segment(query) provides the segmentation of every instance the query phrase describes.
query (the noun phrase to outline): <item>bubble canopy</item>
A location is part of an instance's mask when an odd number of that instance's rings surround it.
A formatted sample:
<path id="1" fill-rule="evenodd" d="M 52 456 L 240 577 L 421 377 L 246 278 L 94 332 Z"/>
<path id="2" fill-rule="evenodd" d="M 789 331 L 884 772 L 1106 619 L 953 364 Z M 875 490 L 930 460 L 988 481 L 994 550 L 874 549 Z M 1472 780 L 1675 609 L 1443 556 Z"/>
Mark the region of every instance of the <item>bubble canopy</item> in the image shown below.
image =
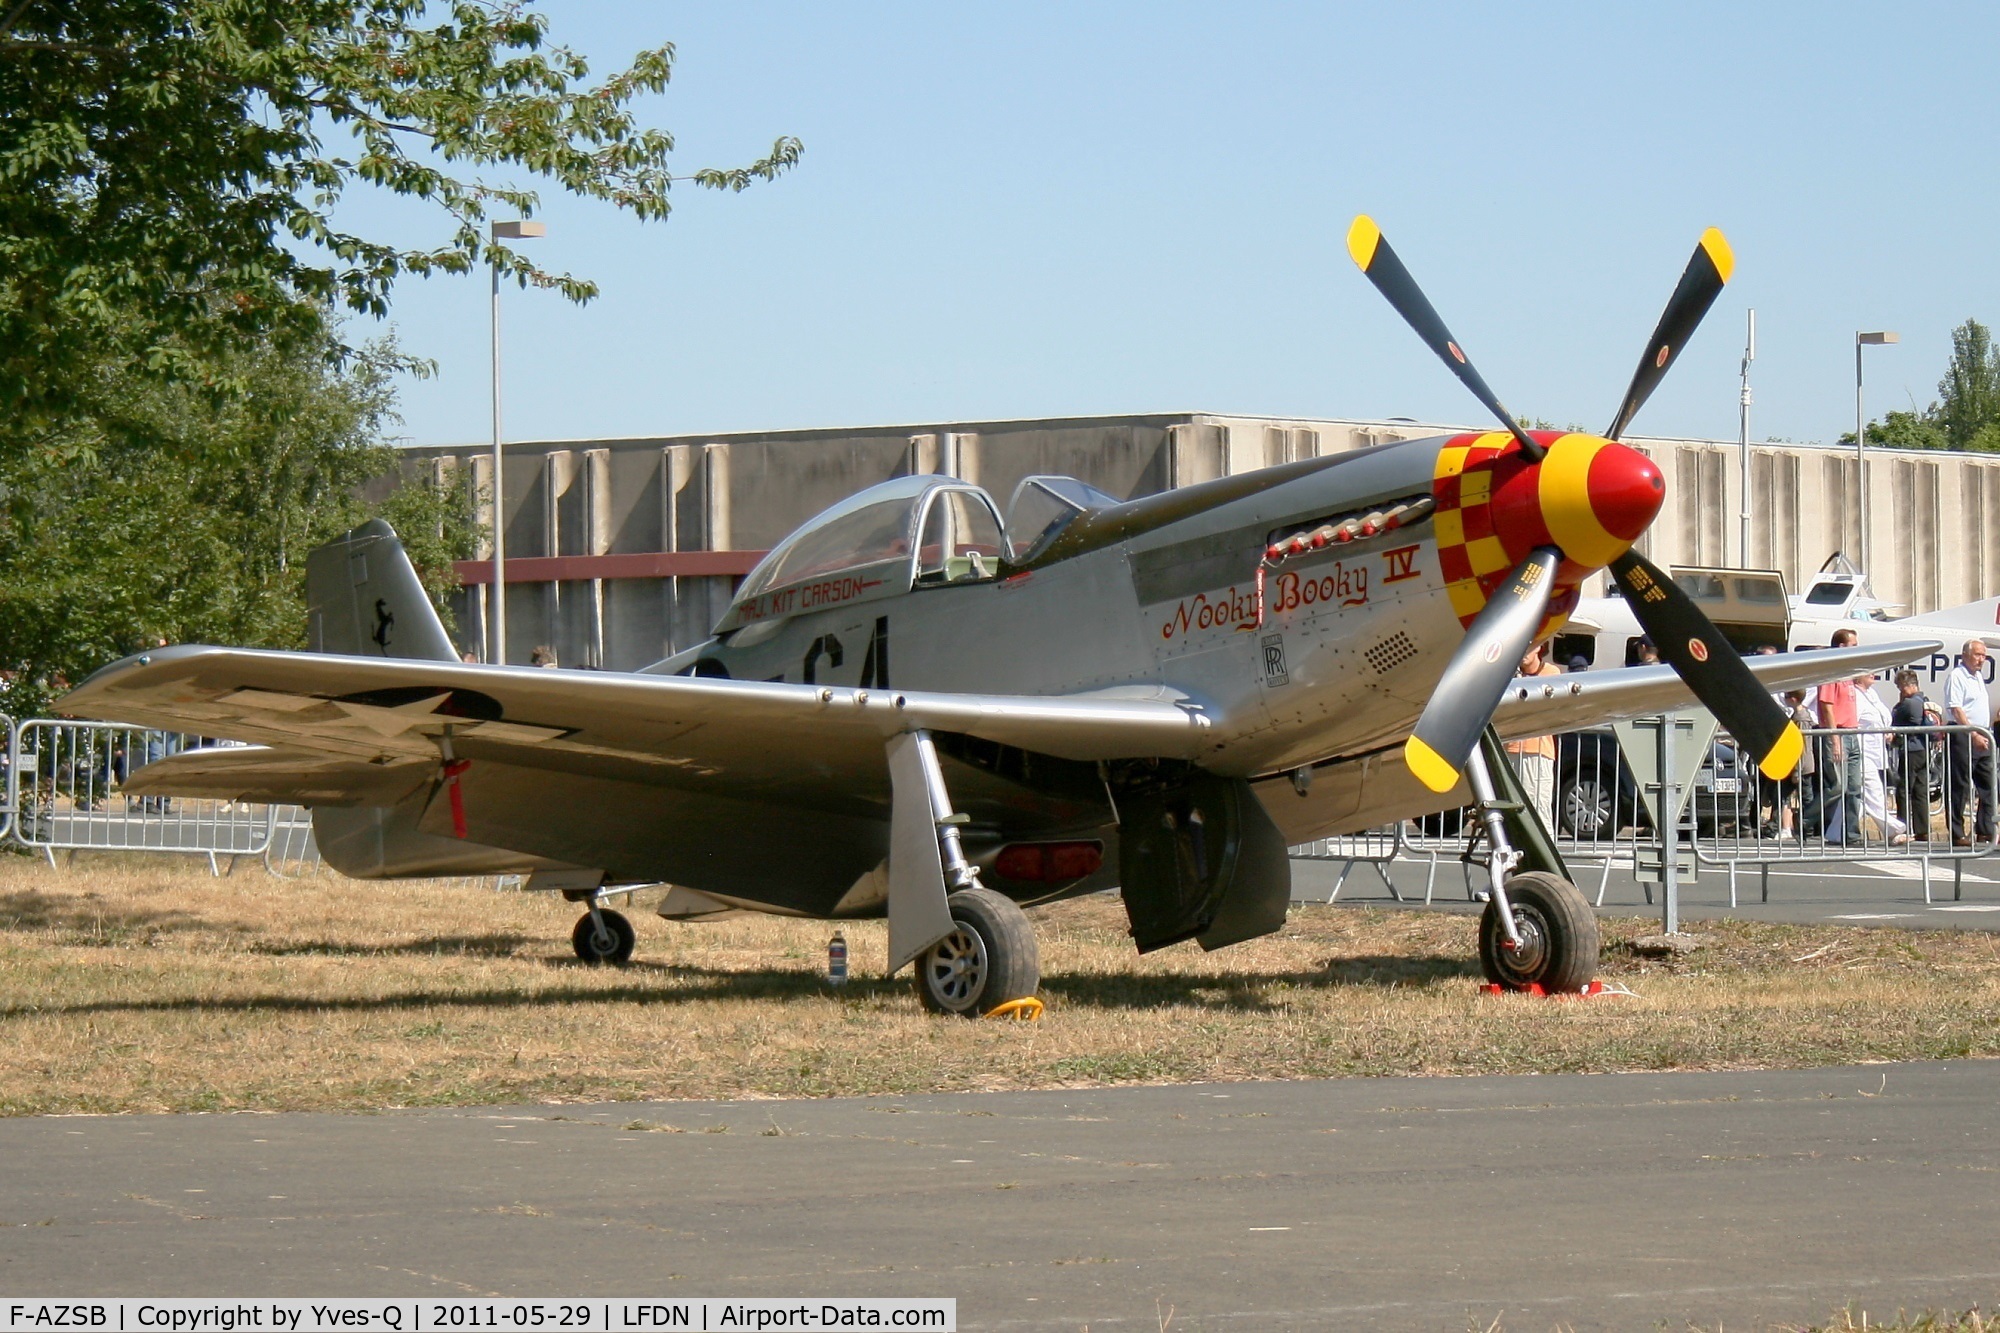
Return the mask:
<path id="1" fill-rule="evenodd" d="M 896 478 L 868 488 L 832 506 L 788 536 L 749 573 L 716 629 L 719 634 L 750 624 L 908 592 L 914 586 L 973 581 L 993 577 L 1006 553 L 996 508 L 984 490 L 956 478 L 927 474 Z"/>

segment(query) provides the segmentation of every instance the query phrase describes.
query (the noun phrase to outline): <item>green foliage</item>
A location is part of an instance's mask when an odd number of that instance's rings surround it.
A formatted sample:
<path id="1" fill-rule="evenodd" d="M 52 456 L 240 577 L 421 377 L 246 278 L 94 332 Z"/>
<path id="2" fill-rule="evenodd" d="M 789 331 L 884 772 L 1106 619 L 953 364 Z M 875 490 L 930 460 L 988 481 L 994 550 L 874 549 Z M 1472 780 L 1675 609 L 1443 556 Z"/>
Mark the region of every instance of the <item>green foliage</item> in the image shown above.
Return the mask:
<path id="1" fill-rule="evenodd" d="M 2000 348 L 1995 348 L 1988 329 L 1974 319 L 1953 330 L 1953 354 L 1939 387 L 1940 399 L 1924 410 L 1892 411 L 1881 421 L 1868 423 L 1868 444 L 1892 448 L 1961 450 L 1975 452 L 2000 452 Z M 1855 436 L 1851 432 L 1841 435 L 1840 443 L 1852 446 Z"/>
<path id="2" fill-rule="evenodd" d="M 200 386 L 213 398 L 246 390 L 241 355 L 268 342 L 284 353 L 327 346 L 330 308 L 384 314 L 394 282 L 404 274 L 462 273 L 489 261 L 513 279 L 586 300 L 597 290 L 588 280 L 544 270 L 485 234 L 489 213 L 530 216 L 539 204 L 535 180 L 654 219 L 666 217 L 674 180 L 732 192 L 774 177 L 799 160 L 799 142 L 781 137 L 759 162 L 676 177 L 669 170 L 672 136 L 636 121 L 633 100 L 667 86 L 674 50 L 666 45 L 637 53 L 629 67 L 593 84 L 584 58 L 547 40 L 547 20 L 518 0 L 9 0 L 0 9 L 0 448 L 59 443 L 66 424 L 107 409 L 96 367 L 113 357 L 149 378 Z M 345 230 L 335 216 L 341 197 L 357 182 L 434 204 L 444 233 L 430 247 L 401 247 Z"/>
<path id="3" fill-rule="evenodd" d="M 1934 418 L 1934 412 L 1891 411 L 1883 420 L 1868 422 L 1868 442 L 1870 446 L 1907 449 L 1948 449 L 1953 447 L 1947 435 Z M 1854 441 L 1853 432 L 1846 432 L 1841 437 L 1840 443 L 1851 446 Z"/>
<path id="4" fill-rule="evenodd" d="M 368 516 L 362 488 L 395 472 L 398 459 L 381 437 L 393 420 L 388 384 L 393 347 L 364 348 L 345 371 L 333 369 L 321 347 L 235 356 L 226 368 L 247 390 L 224 401 L 129 370 L 102 370 L 106 398 L 121 409 L 75 432 L 74 448 L 19 454 L 0 464 L 0 666 L 7 669 L 0 704 L 18 717 L 36 711 L 62 689 L 105 663 L 163 640 L 291 648 L 305 645 L 304 559 L 310 549 Z M 405 483 L 378 509 L 403 531 L 428 588 L 440 603 L 456 583 L 451 562 L 473 554 L 474 498 L 460 490 Z"/>
<path id="5" fill-rule="evenodd" d="M 1940 400 L 1935 410 L 1937 421 L 1951 441 L 1950 447 L 1960 449 L 1981 448 L 1975 441 L 1988 432 L 1986 450 L 1992 447 L 1990 431 L 2000 420 L 2000 350 L 1994 347 L 1988 328 L 1971 319 L 1953 331 L 1953 353 L 1944 378 L 1939 385 Z"/>

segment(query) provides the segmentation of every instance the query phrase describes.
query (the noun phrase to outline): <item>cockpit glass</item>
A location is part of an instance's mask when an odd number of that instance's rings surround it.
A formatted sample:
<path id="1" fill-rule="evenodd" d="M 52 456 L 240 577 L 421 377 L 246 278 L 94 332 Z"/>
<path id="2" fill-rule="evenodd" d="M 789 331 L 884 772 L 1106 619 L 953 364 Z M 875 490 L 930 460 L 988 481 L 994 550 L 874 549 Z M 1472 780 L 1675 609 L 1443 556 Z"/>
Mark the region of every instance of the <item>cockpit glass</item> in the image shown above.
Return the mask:
<path id="1" fill-rule="evenodd" d="M 899 496 L 864 505 L 802 534 L 790 547 L 783 550 L 738 590 L 739 601 L 804 579 L 911 554 L 911 529 L 918 496 Z"/>
<path id="2" fill-rule="evenodd" d="M 802 526 L 764 558 L 743 581 L 718 625 L 719 633 L 809 610 L 907 593 L 918 575 L 929 584 L 997 576 L 1005 542 L 996 507 L 984 491 L 944 475 L 914 474 L 879 483 L 832 506 Z M 931 548 L 920 554 L 919 523 Z"/>
<path id="3" fill-rule="evenodd" d="M 890 500 L 871 505 L 845 516 L 802 538 L 774 567 L 772 583 L 777 585 L 908 554 L 912 503 L 906 500 Z"/>
<path id="4" fill-rule="evenodd" d="M 1009 506 L 1006 535 L 1015 561 L 1023 560 L 1050 542 L 1079 514 L 1121 503 L 1117 498 L 1073 478 L 1060 476 L 1030 476 L 1017 486 Z"/>
<path id="5" fill-rule="evenodd" d="M 1002 552 L 1002 535 L 996 516 L 983 495 L 960 489 L 937 493 L 931 502 L 919 547 L 918 583 L 929 584 L 975 580 L 995 575 Z"/>
<path id="6" fill-rule="evenodd" d="M 1805 602 L 1814 605 L 1839 605 L 1845 602 L 1851 594 L 1851 588 L 1847 584 L 1835 582 L 1817 583 L 1806 593 Z"/>

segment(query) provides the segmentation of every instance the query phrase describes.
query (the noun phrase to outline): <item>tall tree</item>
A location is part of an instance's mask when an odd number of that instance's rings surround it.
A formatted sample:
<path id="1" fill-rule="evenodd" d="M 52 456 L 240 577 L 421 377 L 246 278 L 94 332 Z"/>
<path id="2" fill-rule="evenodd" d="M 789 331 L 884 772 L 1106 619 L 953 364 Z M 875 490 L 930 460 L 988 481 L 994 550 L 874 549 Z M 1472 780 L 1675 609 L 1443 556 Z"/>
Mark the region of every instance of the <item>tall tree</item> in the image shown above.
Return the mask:
<path id="1" fill-rule="evenodd" d="M 1953 352 L 1944 378 L 1939 385 L 1940 400 L 1921 410 L 1891 411 L 1882 421 L 1871 421 L 1867 426 L 1869 444 L 1883 447 L 1913 449 L 1950 449 L 1977 452 L 2000 452 L 2000 347 L 1996 347 L 1986 326 L 1971 318 L 1953 331 Z M 1855 436 L 1850 432 L 1839 437 L 1842 444 L 1852 445 Z"/>
<path id="2" fill-rule="evenodd" d="M 1934 413 L 1952 448 L 1990 451 L 2000 444 L 2000 349 L 1995 348 L 1988 328 L 1970 319 L 1953 331 L 1953 353 L 1944 378 L 1939 385 L 1940 400 Z"/>
<path id="3" fill-rule="evenodd" d="M 509 277 L 587 300 L 596 290 L 587 279 L 541 269 L 515 250 L 487 240 L 488 213 L 532 215 L 539 182 L 652 219 L 665 218 L 676 179 L 728 191 L 773 178 L 799 159 L 799 141 L 780 137 L 766 156 L 746 166 L 672 174 L 672 136 L 635 119 L 633 100 L 668 85 L 674 48 L 642 50 L 625 69 L 592 83 L 585 58 L 547 40 L 547 20 L 522 0 L 0 0 L 0 450 L 59 441 L 68 423 L 106 409 L 101 371 L 108 361 L 220 395 L 241 388 L 242 351 L 325 347 L 331 307 L 383 314 L 397 278 L 495 264 Z M 357 183 L 432 203 L 443 226 L 435 245 L 409 248 L 345 229 L 335 207 Z"/>
<path id="4" fill-rule="evenodd" d="M 119 412 L 91 423 L 75 449 L 20 453 L 0 465 L 0 710 L 24 717 L 103 663 L 161 640 L 303 648 L 307 629 L 303 578 L 307 551 L 376 511 L 396 525 L 439 606 L 457 582 L 451 562 L 471 555 L 475 541 L 474 498 L 461 486 L 402 485 L 372 511 L 363 500 L 364 486 L 395 475 L 399 459 L 383 435 L 394 422 L 388 384 L 393 348 L 366 347 L 343 369 L 331 365 L 323 348 L 264 349 L 232 355 L 224 369 L 247 389 L 221 400 L 114 365 L 99 369 Z"/>

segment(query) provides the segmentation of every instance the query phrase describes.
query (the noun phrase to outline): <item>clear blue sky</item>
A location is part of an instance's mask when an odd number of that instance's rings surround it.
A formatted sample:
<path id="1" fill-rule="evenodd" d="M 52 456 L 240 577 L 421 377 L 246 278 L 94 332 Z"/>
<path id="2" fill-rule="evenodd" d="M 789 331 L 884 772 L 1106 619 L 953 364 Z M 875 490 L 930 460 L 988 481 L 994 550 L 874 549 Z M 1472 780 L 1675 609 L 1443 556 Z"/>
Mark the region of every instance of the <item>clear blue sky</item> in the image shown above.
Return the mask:
<path id="1" fill-rule="evenodd" d="M 543 260 L 598 280 L 604 295 L 580 310 L 544 293 L 506 290 L 506 436 L 523 439 L 1177 410 L 1480 421 L 1480 409 L 1393 315 L 1346 258 L 1342 237 L 1356 211 L 1373 213 L 1502 399 L 1519 413 L 1601 430 L 1702 227 L 1722 226 L 1739 258 L 1735 278 L 1635 431 L 1734 438 L 1744 309 L 1759 311 L 1753 436 L 1827 440 L 1852 426 L 1852 334 L 1858 328 L 1899 330 L 1902 345 L 1868 351 L 1870 413 L 1933 399 L 1958 322 L 2000 322 L 1995 111 L 2000 6 L 1985 4 L 1040 5 L 723 4 L 548 0 L 555 35 L 608 71 L 639 46 L 672 40 L 679 52 L 675 81 L 643 114 L 678 137 L 680 169 L 748 162 L 787 132 L 807 148 L 795 173 L 735 197 L 681 186 L 672 219 L 654 225 L 545 192 Z M 438 377 L 401 386 L 405 433 L 418 444 L 487 438 L 487 291 L 484 276 L 406 281 L 391 317 L 406 350 L 436 359 Z M 418 243 L 445 233 L 419 209 L 356 197 L 346 219 Z"/>

